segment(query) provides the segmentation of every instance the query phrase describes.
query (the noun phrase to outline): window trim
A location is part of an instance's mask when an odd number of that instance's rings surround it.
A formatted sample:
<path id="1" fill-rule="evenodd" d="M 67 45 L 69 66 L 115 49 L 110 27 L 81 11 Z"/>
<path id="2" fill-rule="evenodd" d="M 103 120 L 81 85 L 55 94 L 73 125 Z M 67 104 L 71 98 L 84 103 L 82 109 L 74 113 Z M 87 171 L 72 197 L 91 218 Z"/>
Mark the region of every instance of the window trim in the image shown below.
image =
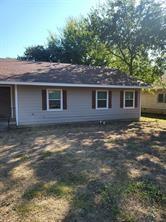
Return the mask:
<path id="1" fill-rule="evenodd" d="M 123 105 L 124 109 L 134 109 L 135 107 L 135 90 L 124 90 L 123 101 Z M 126 96 L 126 92 L 133 92 L 133 106 L 131 107 L 127 107 L 125 106 Z"/>
<path id="2" fill-rule="evenodd" d="M 46 99 L 47 97 L 47 111 L 62 111 L 63 109 L 63 91 L 64 90 L 60 89 L 51 88 L 46 90 L 47 94 Z M 62 108 L 50 109 L 49 106 L 49 91 L 60 91 L 60 97 L 61 95 L 60 101 L 61 99 L 60 103 L 60 107 Z"/>
<path id="3" fill-rule="evenodd" d="M 108 90 L 104 90 L 100 89 L 101 90 L 96 90 L 96 110 L 104 110 L 108 109 L 108 98 L 109 100 L 108 96 L 109 98 Z M 107 93 L 106 106 L 107 107 L 98 107 L 98 92 L 106 92 Z"/>
<path id="4" fill-rule="evenodd" d="M 162 92 L 164 93 L 161 93 L 161 92 L 157 94 L 157 103 L 161 104 L 166 103 L 166 93 Z M 161 94 L 163 94 L 163 101 L 161 102 L 159 102 L 159 95 Z"/>

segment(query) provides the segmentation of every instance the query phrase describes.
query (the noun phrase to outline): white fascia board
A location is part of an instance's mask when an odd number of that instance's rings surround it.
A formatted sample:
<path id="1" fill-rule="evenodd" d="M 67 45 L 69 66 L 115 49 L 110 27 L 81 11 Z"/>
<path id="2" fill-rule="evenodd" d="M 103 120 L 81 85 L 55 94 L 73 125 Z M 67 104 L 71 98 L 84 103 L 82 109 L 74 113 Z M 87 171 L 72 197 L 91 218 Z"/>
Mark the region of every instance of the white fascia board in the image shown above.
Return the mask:
<path id="1" fill-rule="evenodd" d="M 125 85 L 108 85 L 92 84 L 78 84 L 62 83 L 54 83 L 38 82 L 24 82 L 8 81 L 0 81 L 0 84 L 9 85 L 17 85 L 34 86 L 46 86 L 63 87 L 76 87 L 93 88 L 125 88 L 123 89 L 128 88 L 132 88 L 136 89 L 135 88 L 139 89 L 144 88 L 149 88 L 149 86 L 133 86 L 127 85 L 129 86 Z"/>

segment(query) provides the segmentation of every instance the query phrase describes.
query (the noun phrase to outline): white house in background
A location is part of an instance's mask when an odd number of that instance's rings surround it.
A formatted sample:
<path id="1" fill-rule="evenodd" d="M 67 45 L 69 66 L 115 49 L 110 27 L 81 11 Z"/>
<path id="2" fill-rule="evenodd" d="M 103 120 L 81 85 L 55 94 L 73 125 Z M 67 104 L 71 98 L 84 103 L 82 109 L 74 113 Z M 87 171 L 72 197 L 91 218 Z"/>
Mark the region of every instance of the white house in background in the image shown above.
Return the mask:
<path id="1" fill-rule="evenodd" d="M 142 108 L 142 112 L 147 113 L 165 114 L 166 116 L 166 74 L 164 74 L 162 78 L 161 86 L 157 86 L 157 85 L 152 88 L 153 89 L 148 92 L 142 92 L 141 103 Z"/>
<path id="2" fill-rule="evenodd" d="M 120 119 L 139 119 L 141 114 L 140 95 L 141 88 L 147 86 L 119 70 L 107 68 L 57 63 L 41 62 L 23 61 L 0 59 L 0 119 L 9 118 L 16 122 L 16 126 L 35 124 L 63 123 L 70 122 L 93 121 Z"/>

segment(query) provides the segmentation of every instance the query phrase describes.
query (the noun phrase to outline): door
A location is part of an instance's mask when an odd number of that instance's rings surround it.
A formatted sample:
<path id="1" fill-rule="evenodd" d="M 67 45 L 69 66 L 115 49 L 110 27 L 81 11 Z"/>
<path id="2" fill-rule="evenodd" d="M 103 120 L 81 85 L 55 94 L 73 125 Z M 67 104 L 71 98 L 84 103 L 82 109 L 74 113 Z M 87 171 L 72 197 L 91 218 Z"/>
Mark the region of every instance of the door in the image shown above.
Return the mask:
<path id="1" fill-rule="evenodd" d="M 0 118 L 8 118 L 10 114 L 11 108 L 11 104 L 10 91 L 10 87 L 0 87 Z"/>

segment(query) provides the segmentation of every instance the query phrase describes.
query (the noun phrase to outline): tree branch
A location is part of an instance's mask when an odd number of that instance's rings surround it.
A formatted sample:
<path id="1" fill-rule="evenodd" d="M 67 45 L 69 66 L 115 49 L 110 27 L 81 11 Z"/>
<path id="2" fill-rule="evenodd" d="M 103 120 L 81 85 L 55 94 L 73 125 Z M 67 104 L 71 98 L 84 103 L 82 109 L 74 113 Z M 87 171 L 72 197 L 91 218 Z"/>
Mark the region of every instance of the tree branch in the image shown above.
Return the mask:
<path id="1" fill-rule="evenodd" d="M 124 54 L 122 49 L 121 49 L 119 45 L 118 46 L 118 47 L 123 57 L 123 61 L 129 66 L 130 66 L 130 64 L 127 60 L 125 54 Z"/>
<path id="2" fill-rule="evenodd" d="M 122 60 L 124 60 L 122 59 L 124 58 L 110 50 L 109 51 L 110 53 L 119 58 Z"/>

